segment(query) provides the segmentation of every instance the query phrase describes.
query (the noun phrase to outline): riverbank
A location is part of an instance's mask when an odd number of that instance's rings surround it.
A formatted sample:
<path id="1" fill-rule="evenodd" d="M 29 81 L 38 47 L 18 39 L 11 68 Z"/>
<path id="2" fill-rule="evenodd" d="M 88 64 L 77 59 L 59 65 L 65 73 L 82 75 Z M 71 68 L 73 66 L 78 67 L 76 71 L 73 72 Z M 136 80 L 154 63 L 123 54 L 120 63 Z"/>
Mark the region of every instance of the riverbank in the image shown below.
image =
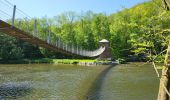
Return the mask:
<path id="1" fill-rule="evenodd" d="M 100 60 L 94 59 L 96 60 L 90 59 L 54 59 L 46 58 L 42 58 L 40 59 L 28 59 L 16 60 L 0 61 L 0 64 L 39 64 L 43 63 L 52 64 L 69 64 L 84 65 L 88 65 L 86 66 L 95 65 L 107 65 L 116 64 L 117 62 L 106 60 Z"/>

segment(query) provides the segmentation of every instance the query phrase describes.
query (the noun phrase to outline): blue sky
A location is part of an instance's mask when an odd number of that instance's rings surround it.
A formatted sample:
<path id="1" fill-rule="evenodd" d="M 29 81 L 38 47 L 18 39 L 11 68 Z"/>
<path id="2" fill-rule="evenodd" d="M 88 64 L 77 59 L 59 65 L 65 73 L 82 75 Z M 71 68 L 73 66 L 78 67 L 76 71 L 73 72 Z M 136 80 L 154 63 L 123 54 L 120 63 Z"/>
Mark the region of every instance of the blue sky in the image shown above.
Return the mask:
<path id="1" fill-rule="evenodd" d="M 124 7 L 129 8 L 137 4 L 148 0 L 7 0 L 8 1 L 13 4 L 14 4 L 20 9 L 29 15 L 29 16 L 34 17 L 41 17 L 43 16 L 52 17 L 64 12 L 70 11 L 74 11 L 79 13 L 81 12 L 85 12 L 89 10 L 94 11 L 92 12 L 101 13 L 99 12 L 105 13 L 108 15 L 116 12 L 121 10 Z M 0 0 L 1 2 L 0 2 L 3 6 L 2 2 L 4 2 L 5 0 Z M 13 11 L 7 11 L 7 9 L 5 9 L 8 13 Z M 0 9 L 2 6 L 0 5 L 1 6 Z"/>

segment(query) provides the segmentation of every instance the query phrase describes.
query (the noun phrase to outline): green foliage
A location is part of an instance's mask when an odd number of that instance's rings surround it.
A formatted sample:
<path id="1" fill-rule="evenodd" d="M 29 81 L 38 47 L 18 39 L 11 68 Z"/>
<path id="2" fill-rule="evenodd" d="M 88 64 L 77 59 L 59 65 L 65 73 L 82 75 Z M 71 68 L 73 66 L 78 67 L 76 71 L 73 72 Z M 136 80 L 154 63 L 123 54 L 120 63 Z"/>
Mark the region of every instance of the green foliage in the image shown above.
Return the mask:
<path id="1" fill-rule="evenodd" d="M 10 36 L 3 34 L 5 33 L 0 33 L 0 60 L 5 60 L 3 61 L 10 60 L 17 60 L 25 58 L 37 58 L 42 57 L 42 55 L 39 50 L 38 47 L 26 42 L 24 42 L 20 40 L 18 40 Z"/>
<path id="2" fill-rule="evenodd" d="M 152 57 L 153 56 L 158 54 L 165 49 L 167 44 L 167 40 L 169 39 L 169 30 L 167 31 L 164 30 L 169 29 L 169 25 L 166 23 L 170 21 L 168 12 L 164 12 L 163 9 L 158 9 L 158 5 L 162 6 L 161 5 L 161 2 L 156 1 L 154 2 L 148 2 L 137 5 L 134 7 L 129 9 L 125 9 L 117 14 L 113 14 L 112 17 L 114 21 L 112 22 L 111 23 L 111 33 L 113 34 L 111 40 L 112 44 L 116 45 L 115 46 L 115 49 L 113 46 L 112 49 L 113 53 L 117 53 L 113 56 L 117 55 L 118 59 L 120 57 L 124 57 L 128 58 L 129 55 L 136 56 L 140 59 L 141 58 L 145 58 L 147 59 Z M 118 43 L 116 44 L 113 43 Z"/>
<path id="3" fill-rule="evenodd" d="M 149 59 L 158 54 L 165 49 L 169 38 L 170 26 L 169 21 L 170 23 L 170 12 L 166 12 L 158 6 L 162 6 L 160 0 L 154 0 L 154 2 L 152 1 L 145 2 L 128 9 L 124 9 L 114 14 L 108 16 L 104 14 L 100 13 L 97 14 L 90 11 L 84 13 L 78 14 L 74 12 L 66 12 L 52 18 L 42 17 L 44 18 L 37 19 L 37 33 L 35 33 L 34 24 L 34 19 L 29 20 L 27 19 L 17 19 L 15 23 L 18 26 L 26 30 L 28 30 L 36 36 L 46 41 L 50 34 L 52 43 L 56 43 L 56 40 L 61 40 L 69 45 L 76 45 L 80 46 L 84 49 L 93 50 L 97 49 L 99 46 L 99 41 L 104 38 L 110 41 L 110 47 L 112 52 L 112 56 L 114 59 L 123 58 L 129 59 L 134 58 L 140 60 Z M 30 44 L 25 43 L 21 43 L 17 40 L 10 37 L 6 36 L 6 38 L 0 37 L 1 44 L 0 51 L 0 58 L 2 59 L 27 58 L 38 57 L 42 57 L 42 55 L 46 57 L 57 58 L 64 58 L 67 56 L 61 54 L 52 52 L 43 48 L 39 48 Z M 29 51 L 31 52 L 36 51 L 32 54 L 30 54 Z"/>
<path id="4" fill-rule="evenodd" d="M 22 56 L 24 56 L 22 52 L 24 51 L 19 47 L 18 48 L 19 43 L 18 45 L 17 40 L 11 37 L 7 37 L 7 36 L 1 33 L 0 34 L 0 58 L 4 60 L 7 60 L 11 59 L 15 60 L 16 59 L 20 59 L 24 57 Z"/>

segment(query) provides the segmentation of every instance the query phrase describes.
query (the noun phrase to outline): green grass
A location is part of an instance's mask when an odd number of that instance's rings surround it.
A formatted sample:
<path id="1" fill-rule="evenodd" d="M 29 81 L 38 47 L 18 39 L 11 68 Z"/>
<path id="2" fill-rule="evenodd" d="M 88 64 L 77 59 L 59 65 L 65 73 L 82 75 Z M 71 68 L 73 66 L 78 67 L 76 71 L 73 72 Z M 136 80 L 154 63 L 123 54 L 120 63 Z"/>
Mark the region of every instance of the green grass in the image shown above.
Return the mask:
<path id="1" fill-rule="evenodd" d="M 83 63 L 95 63 L 99 62 L 106 63 L 111 61 L 104 60 L 100 60 L 86 59 L 53 59 L 47 58 L 43 58 L 41 59 L 37 59 L 29 60 L 26 62 L 35 63 L 46 63 L 61 64 L 77 64 L 82 62 Z"/>
<path id="2" fill-rule="evenodd" d="M 16 60 L 2 61 L 0 63 L 5 64 L 26 64 L 30 63 L 28 64 L 35 63 L 44 63 L 59 64 L 71 64 L 86 63 L 106 63 L 106 64 L 111 61 L 106 60 L 102 60 L 90 59 L 55 59 L 45 58 L 41 58 L 39 59 L 26 59 Z"/>

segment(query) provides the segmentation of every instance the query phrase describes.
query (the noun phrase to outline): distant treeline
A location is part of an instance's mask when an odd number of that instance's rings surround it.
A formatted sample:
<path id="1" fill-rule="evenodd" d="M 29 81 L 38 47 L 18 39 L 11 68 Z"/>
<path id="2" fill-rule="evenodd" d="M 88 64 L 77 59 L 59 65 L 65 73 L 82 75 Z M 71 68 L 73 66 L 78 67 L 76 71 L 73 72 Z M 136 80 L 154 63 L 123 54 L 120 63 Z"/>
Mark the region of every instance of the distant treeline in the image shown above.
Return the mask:
<path id="1" fill-rule="evenodd" d="M 78 14 L 74 12 L 66 12 L 52 18 L 43 17 L 38 19 L 34 18 L 30 20 L 22 19 L 17 19 L 14 24 L 25 29 L 28 27 L 32 27 L 32 32 L 34 29 L 34 20 L 37 19 L 37 30 L 38 36 L 44 39 L 50 34 L 52 42 L 57 39 L 61 39 L 65 43 L 72 45 L 78 45 L 84 49 L 93 50 L 97 49 L 99 46 L 98 42 L 102 39 L 106 39 L 110 41 L 110 45 L 113 59 L 121 58 L 133 61 L 138 60 L 142 61 L 154 56 L 158 54 L 162 51 L 167 47 L 167 42 L 169 38 L 169 31 L 170 23 L 169 25 L 170 20 L 169 13 L 164 11 L 164 9 L 162 9 L 160 0 L 154 0 L 154 2 L 150 1 L 139 4 L 131 8 L 127 9 L 126 8 L 118 12 L 111 15 L 106 15 L 102 13 L 94 13 L 90 11 Z M 6 35 L 0 32 L 0 60 L 7 60 L 29 58 L 40 58 L 44 57 L 55 58 L 65 58 L 66 56 L 62 54 L 53 52 L 22 41 Z M 161 56 L 159 60 L 162 60 Z M 46 24 L 48 20 L 48 25 Z"/>

